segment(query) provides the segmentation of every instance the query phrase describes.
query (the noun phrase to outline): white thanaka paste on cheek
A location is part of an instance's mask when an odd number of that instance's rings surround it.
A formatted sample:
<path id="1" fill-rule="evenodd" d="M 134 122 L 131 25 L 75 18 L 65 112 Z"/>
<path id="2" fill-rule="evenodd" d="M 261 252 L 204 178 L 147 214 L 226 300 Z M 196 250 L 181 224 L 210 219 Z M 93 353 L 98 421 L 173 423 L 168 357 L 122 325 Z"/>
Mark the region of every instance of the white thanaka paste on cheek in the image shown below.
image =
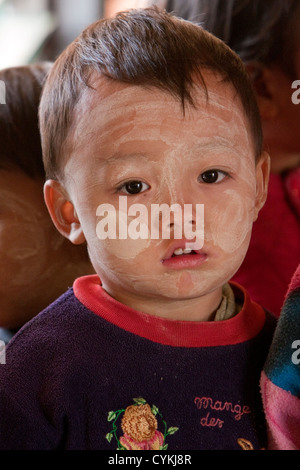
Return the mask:
<path id="1" fill-rule="evenodd" d="M 105 243 L 105 248 L 111 255 L 124 260 L 134 259 L 150 246 L 151 241 L 149 237 L 148 225 L 145 223 L 139 224 L 140 226 L 133 230 L 133 219 L 129 217 L 125 214 L 119 211 L 115 212 L 117 222 L 116 227 L 116 237 L 112 238 L 108 238 L 102 243 Z M 119 222 L 120 220 L 122 225 L 121 229 L 126 237 L 127 238 L 119 238 L 119 233 L 120 227 Z M 147 238 L 138 237 L 140 231 L 143 232 L 147 232 L 148 236 Z"/>
<path id="2" fill-rule="evenodd" d="M 240 195 L 233 190 L 226 190 L 224 193 L 224 199 L 222 202 L 223 210 L 214 210 L 210 219 L 210 232 L 213 243 L 224 251 L 230 253 L 236 251 L 246 242 L 248 243 L 252 228 L 253 220 L 253 208 L 252 199 L 249 198 L 249 201 L 241 200 Z"/>

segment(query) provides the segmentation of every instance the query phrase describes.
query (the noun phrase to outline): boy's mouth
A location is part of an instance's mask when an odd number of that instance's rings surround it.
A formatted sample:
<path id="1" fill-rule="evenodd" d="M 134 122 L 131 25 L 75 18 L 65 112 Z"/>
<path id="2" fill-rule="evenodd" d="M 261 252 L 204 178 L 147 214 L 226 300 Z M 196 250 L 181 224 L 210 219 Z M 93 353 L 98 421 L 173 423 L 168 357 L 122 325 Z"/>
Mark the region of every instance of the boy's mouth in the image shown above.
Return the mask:
<path id="1" fill-rule="evenodd" d="M 179 248 L 175 250 L 172 256 L 172 257 L 177 256 L 192 254 L 196 254 L 196 251 L 195 251 L 191 249 L 187 248 L 181 249 L 183 248 Z"/>
<path id="2" fill-rule="evenodd" d="M 186 269 L 200 266 L 207 258 L 207 254 L 202 250 L 195 250 L 186 246 L 188 242 L 184 240 L 179 240 L 178 242 L 172 243 L 164 258 L 162 260 L 162 264 L 166 267 L 174 269 Z"/>

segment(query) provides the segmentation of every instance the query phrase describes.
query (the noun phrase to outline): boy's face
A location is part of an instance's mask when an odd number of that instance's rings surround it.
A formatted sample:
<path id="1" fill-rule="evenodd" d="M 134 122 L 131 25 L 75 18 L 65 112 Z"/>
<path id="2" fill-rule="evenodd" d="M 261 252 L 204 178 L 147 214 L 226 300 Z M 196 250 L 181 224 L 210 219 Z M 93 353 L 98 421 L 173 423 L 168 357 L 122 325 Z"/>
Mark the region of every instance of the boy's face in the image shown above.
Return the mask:
<path id="1" fill-rule="evenodd" d="M 165 316 L 164 305 L 169 312 L 172 301 L 173 318 L 181 318 L 181 306 L 201 299 L 209 309 L 216 308 L 220 300 L 222 286 L 238 269 L 246 253 L 251 234 L 252 224 L 265 198 L 268 170 L 268 156 L 264 155 L 259 164 L 255 167 L 253 144 L 244 113 L 230 86 L 220 83 L 213 74 L 205 73 L 209 96 L 208 104 L 202 89 L 195 92 L 196 109 L 186 104 L 184 117 L 180 103 L 167 93 L 157 90 L 98 81 L 98 93 L 89 93 L 79 106 L 81 110 L 76 119 L 72 137 L 73 150 L 65 165 L 64 173 L 65 189 L 74 205 L 89 251 L 92 262 L 102 281 L 103 287 L 115 298 L 126 304 L 144 311 Z M 177 248 L 184 248 L 188 242 L 184 236 L 174 240 L 175 221 L 161 220 L 170 230 L 170 238 L 152 239 L 150 231 L 147 239 L 135 239 L 128 235 L 122 239 L 99 239 L 101 223 L 104 219 L 99 207 L 108 204 L 114 205 L 117 225 L 120 217 L 124 221 L 126 217 L 118 212 L 122 195 L 129 211 L 133 204 L 140 204 L 141 213 L 127 218 L 128 226 L 142 214 L 146 227 L 150 228 L 150 216 L 155 204 L 179 204 L 183 214 L 188 205 L 192 205 L 192 227 L 198 227 L 196 253 L 172 256 Z M 204 206 L 204 239 L 202 239 L 201 210 L 197 220 L 196 204 Z M 185 319 L 200 319 L 191 313 Z M 149 218 L 145 218 L 145 207 Z"/>

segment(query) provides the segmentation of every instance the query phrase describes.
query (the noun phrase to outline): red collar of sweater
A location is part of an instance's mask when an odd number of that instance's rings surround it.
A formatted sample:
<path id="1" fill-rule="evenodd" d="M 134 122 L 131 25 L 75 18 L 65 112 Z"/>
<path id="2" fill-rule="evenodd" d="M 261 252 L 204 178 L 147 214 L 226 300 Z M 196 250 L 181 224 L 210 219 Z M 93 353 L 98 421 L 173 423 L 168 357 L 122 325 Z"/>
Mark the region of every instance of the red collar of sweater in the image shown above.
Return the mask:
<path id="1" fill-rule="evenodd" d="M 80 277 L 74 283 L 73 287 L 76 298 L 87 308 L 107 321 L 129 332 L 155 342 L 176 347 L 203 347 L 220 346 L 236 344 L 249 340 L 256 336 L 262 330 L 265 320 L 265 311 L 257 304 L 251 300 L 247 291 L 237 284 L 231 283 L 235 296 L 242 308 L 237 315 L 225 321 L 209 322 L 176 321 L 162 318 L 136 311 L 130 307 L 122 304 L 113 298 L 102 288 L 100 278 L 96 275 Z"/>

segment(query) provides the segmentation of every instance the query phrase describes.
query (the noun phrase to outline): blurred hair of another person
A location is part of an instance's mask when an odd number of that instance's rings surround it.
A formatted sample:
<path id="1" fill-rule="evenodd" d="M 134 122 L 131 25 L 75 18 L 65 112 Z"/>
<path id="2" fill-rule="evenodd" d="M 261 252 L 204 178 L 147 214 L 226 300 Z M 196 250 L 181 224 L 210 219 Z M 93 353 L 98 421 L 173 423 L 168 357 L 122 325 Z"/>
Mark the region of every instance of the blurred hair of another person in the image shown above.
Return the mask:
<path id="1" fill-rule="evenodd" d="M 164 0 L 157 3 L 178 16 L 201 24 L 204 28 L 223 40 L 241 57 L 252 80 L 261 114 L 265 146 L 271 157 L 271 173 L 268 199 L 255 224 L 249 250 L 242 266 L 233 279 L 245 286 L 255 300 L 279 316 L 289 282 L 300 260 L 300 105 L 292 99 L 296 92 L 292 85 L 300 76 L 300 2 L 296 0 L 225 0 Z"/>
<path id="2" fill-rule="evenodd" d="M 51 65 L 48 61 L 31 65 L 9 68 L 0 71 L 0 82 L 5 85 L 5 96 L 0 105 L 0 230 L 0 254 L 1 258 L 0 271 L 0 340 L 7 342 L 17 330 L 66 290 L 73 282 L 76 277 L 93 272 L 85 247 L 73 245 L 60 235 L 53 225 L 45 204 L 43 194 L 43 186 L 45 179 L 38 122 L 38 107 L 43 84 Z"/>
<path id="3" fill-rule="evenodd" d="M 104 17 L 112 17 L 118 12 L 134 8 L 142 8 L 150 6 L 155 3 L 147 0 L 105 0 L 104 3 Z"/>

